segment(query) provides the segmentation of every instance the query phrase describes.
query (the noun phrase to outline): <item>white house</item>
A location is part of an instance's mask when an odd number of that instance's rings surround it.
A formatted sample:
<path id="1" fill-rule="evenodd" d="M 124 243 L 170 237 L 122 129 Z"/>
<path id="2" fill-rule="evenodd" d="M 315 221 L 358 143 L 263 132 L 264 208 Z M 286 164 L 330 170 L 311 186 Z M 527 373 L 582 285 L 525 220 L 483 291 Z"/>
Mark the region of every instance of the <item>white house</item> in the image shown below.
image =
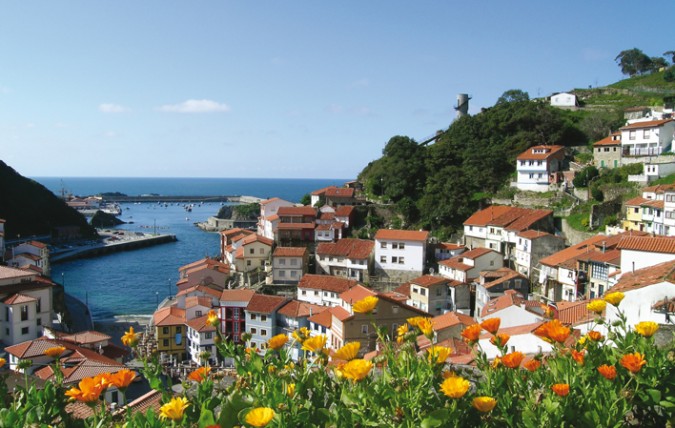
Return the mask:
<path id="1" fill-rule="evenodd" d="M 289 348 L 292 360 L 298 361 L 302 357 L 301 344 L 293 340 L 292 333 L 297 330 L 304 327 L 309 329 L 310 325 L 309 318 L 320 313 L 328 310 L 328 307 L 311 304 L 294 299 L 288 302 L 279 309 L 277 313 L 277 325 L 281 331 L 279 334 L 284 333 L 289 337 L 285 347 Z"/>
<path id="2" fill-rule="evenodd" d="M 291 207 L 296 205 L 294 203 L 275 197 L 260 202 L 260 214 L 257 227 L 257 233 L 269 239 L 274 239 L 274 236 L 279 219 L 277 214 L 279 207 Z"/>
<path id="3" fill-rule="evenodd" d="M 579 106 L 576 95 L 570 93 L 564 92 L 553 94 L 550 98 L 550 105 L 554 107 L 564 108 L 577 107 Z"/>
<path id="4" fill-rule="evenodd" d="M 273 283 L 278 284 L 297 284 L 301 278 L 307 271 L 309 259 L 309 255 L 306 247 L 276 247 L 272 255 L 272 271 Z"/>
<path id="5" fill-rule="evenodd" d="M 49 251 L 47 244 L 37 241 L 29 241 L 20 244 L 12 248 L 12 258 L 6 261 L 9 266 L 20 268 L 26 268 L 32 266 L 36 267 L 40 273 L 46 276 L 50 276 Z"/>
<path id="6" fill-rule="evenodd" d="M 624 235 L 617 247 L 621 252 L 621 270 L 622 276 L 628 273 L 644 268 L 668 261 L 675 260 L 675 237 L 657 236 L 638 236 Z"/>
<path id="7" fill-rule="evenodd" d="M 326 275 L 305 274 L 298 284 L 297 293 L 297 299 L 309 303 L 324 306 L 340 306 L 342 302 L 339 295 L 357 285 L 357 281 L 344 278 Z"/>
<path id="8" fill-rule="evenodd" d="M 621 134 L 622 156 L 656 156 L 671 150 L 675 137 L 675 119 L 664 119 L 662 120 L 641 121 L 633 123 L 620 128 Z"/>
<path id="9" fill-rule="evenodd" d="M 374 261 L 376 273 L 388 277 L 392 280 L 402 282 L 422 275 L 424 270 L 426 258 L 426 249 L 429 232 L 425 231 L 396 230 L 392 229 L 380 229 L 375 235 L 375 257 Z"/>
<path id="10" fill-rule="evenodd" d="M 534 331 L 544 323 L 542 322 L 531 323 L 512 327 L 500 328 L 499 332 L 510 336 L 508 343 L 508 352 L 518 351 L 531 356 L 541 353 L 550 353 L 553 349 L 553 345 L 540 337 L 534 334 Z M 490 342 L 492 335 L 484 333 L 479 340 L 479 344 L 489 360 L 501 355 L 500 350 Z"/>
<path id="11" fill-rule="evenodd" d="M 334 243 L 320 243 L 316 248 L 316 269 L 317 273 L 343 277 L 359 281 L 368 281 L 374 245 L 374 241 L 349 238 L 343 238 Z"/>
<path id="12" fill-rule="evenodd" d="M 562 181 L 562 173 L 565 156 L 565 149 L 563 146 L 555 145 L 548 146 L 542 145 L 531 147 L 519 155 L 516 160 L 517 180 L 514 186 L 521 190 L 543 192 L 550 190 L 550 185 L 558 183 Z"/>
<path id="13" fill-rule="evenodd" d="M 481 271 L 486 271 L 497 270 L 503 266 L 503 256 L 496 251 L 486 248 L 475 248 L 459 255 L 443 261 L 439 262 L 439 274 L 446 278 L 465 283 L 468 283 L 479 277 Z"/>
<path id="14" fill-rule="evenodd" d="M 563 238 L 544 232 L 533 230 L 526 230 L 517 235 L 516 247 L 514 264 L 517 271 L 528 278 L 532 276 L 534 267 L 538 265 L 540 259 L 549 255 L 557 252 L 565 248 L 565 241 Z"/>
<path id="15" fill-rule="evenodd" d="M 482 308 L 479 318 L 481 320 L 497 317 L 501 319 L 500 329 L 536 323 L 546 320 L 540 303 L 536 301 L 528 301 L 523 294 L 519 293 L 515 290 L 507 290 L 503 295 L 492 299 Z"/>
<path id="16" fill-rule="evenodd" d="M 626 296 L 619 305 L 619 309 L 625 314 L 629 326 L 633 326 L 641 321 L 652 321 L 662 324 L 673 323 L 674 319 L 670 318 L 668 310 L 662 310 L 659 304 L 667 298 L 672 298 L 675 294 L 675 261 L 670 261 L 630 272 L 624 273 L 616 285 L 607 292 L 622 292 Z M 608 305 L 605 314 L 607 321 L 612 322 L 618 319 L 618 312 L 612 305 Z"/>
<path id="17" fill-rule="evenodd" d="M 488 306 L 490 301 L 493 299 L 514 291 L 522 296 L 527 296 L 529 291 L 529 282 L 527 278 L 521 274 L 511 269 L 502 267 L 496 270 L 481 272 L 479 280 L 475 283 L 475 303 L 476 313 L 483 317 L 484 308 Z"/>
<path id="18" fill-rule="evenodd" d="M 186 322 L 187 326 L 187 340 L 186 342 L 188 355 L 191 361 L 197 364 L 203 364 L 207 361 L 212 364 L 217 364 L 219 357 L 215 344 L 214 339 L 216 335 L 216 328 L 208 323 L 208 314 L 197 318 L 190 319 Z"/>

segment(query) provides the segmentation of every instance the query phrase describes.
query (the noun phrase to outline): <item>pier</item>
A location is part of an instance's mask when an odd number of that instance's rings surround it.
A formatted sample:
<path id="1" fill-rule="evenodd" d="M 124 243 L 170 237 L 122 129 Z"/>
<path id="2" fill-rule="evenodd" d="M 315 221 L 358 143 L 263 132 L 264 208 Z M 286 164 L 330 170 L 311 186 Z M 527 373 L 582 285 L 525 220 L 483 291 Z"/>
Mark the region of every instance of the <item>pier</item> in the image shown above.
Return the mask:
<path id="1" fill-rule="evenodd" d="M 242 195 L 218 196 L 189 195 L 179 196 L 153 195 L 141 195 L 139 196 L 105 196 L 103 201 L 111 203 L 195 203 L 218 202 L 243 203 L 256 203 L 264 200 L 258 197 Z"/>
<path id="2" fill-rule="evenodd" d="M 57 263 L 74 259 L 81 258 L 92 257 L 120 251 L 125 251 L 177 241 L 176 235 L 164 234 L 155 235 L 153 234 L 145 234 L 137 232 L 121 231 L 98 231 L 103 236 L 102 240 L 84 245 L 58 249 L 50 253 L 50 263 Z"/>

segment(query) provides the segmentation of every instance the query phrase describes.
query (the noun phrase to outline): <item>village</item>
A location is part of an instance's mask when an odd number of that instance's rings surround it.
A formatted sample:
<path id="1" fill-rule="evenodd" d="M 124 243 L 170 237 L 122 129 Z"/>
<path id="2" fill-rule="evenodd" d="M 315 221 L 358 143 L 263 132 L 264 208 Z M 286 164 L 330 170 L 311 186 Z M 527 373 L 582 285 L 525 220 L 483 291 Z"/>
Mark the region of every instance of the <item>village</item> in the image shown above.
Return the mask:
<path id="1" fill-rule="evenodd" d="M 221 231 L 219 257 L 201 259 L 180 268 L 174 297 L 161 303 L 140 338 L 139 353 L 158 356 L 167 376 L 182 380 L 195 368 L 204 365 L 227 371 L 234 364 L 215 349 L 218 335 L 263 355 L 270 338 L 282 334 L 288 336 L 287 348 L 296 362 L 305 355 L 292 333 L 305 327 L 311 336 L 325 335 L 328 352 L 335 352 L 348 343 L 359 342 L 359 356 L 370 361 L 381 351 L 376 328 L 393 338 L 410 317 L 429 317 L 433 328 L 432 338 L 420 334 L 415 345 L 421 356 L 431 345 L 451 348 L 446 364 L 472 366 L 475 357 L 461 335 L 465 328 L 495 317 L 501 320 L 501 332 L 510 336 L 509 349 L 517 349 L 530 359 L 551 351 L 554 345 L 534 332 L 552 317 L 572 329 L 577 339 L 597 327 L 596 314 L 586 306 L 609 293 L 620 292 L 626 296 L 620 306 L 630 326 L 646 320 L 658 323 L 665 341 L 671 341 L 675 308 L 675 185 L 648 185 L 652 180 L 675 172 L 672 150 L 675 120 L 647 110 L 637 118 L 631 111 L 626 125 L 593 145 L 594 164 L 602 170 L 641 161 L 645 173 L 633 179 L 644 184 L 639 196 L 624 202 L 621 225 L 573 243 L 560 234 L 551 209 L 500 205 L 484 206 L 464 221 L 462 238 L 454 242 L 441 242 L 423 230 L 379 229 L 371 239 L 349 238 L 356 207 L 364 202 L 358 181 L 312 191 L 310 205 L 300 205 L 277 198 L 262 200 L 256 229 L 231 228 Z M 59 317 L 55 314 L 47 244 L 31 240 L 5 251 L 4 220 L 0 220 L 0 251 L 5 265 L 0 265 L 1 338 L 10 370 L 46 383 L 55 377 L 46 348 L 64 346 L 64 385 L 76 384 L 86 377 L 137 367 L 131 350 L 115 343 L 120 339 L 97 331 L 62 332 L 55 328 Z M 572 191 L 574 173 L 563 146 L 533 146 L 516 158 L 517 181 L 512 186 L 529 191 Z M 147 387 L 128 406 L 159 406 L 161 394 Z M 354 311 L 354 304 L 370 296 L 378 298 L 377 310 L 368 315 Z M 489 359 L 499 357 L 500 349 L 485 332 L 479 342 Z M 104 398 L 112 409 L 123 404 L 120 394 L 111 387 Z M 617 320 L 618 311 L 609 305 L 601 314 L 609 324 Z M 87 405 L 71 402 L 71 411 L 87 416 Z M 218 323 L 208 321 L 215 312 Z"/>

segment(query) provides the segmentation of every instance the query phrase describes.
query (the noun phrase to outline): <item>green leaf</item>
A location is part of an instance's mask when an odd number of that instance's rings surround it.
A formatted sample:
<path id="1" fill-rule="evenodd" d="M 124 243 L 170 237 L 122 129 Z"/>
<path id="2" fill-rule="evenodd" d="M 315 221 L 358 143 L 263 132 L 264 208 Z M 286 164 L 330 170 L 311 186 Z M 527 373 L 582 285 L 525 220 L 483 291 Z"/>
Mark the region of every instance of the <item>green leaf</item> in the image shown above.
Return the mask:
<path id="1" fill-rule="evenodd" d="M 646 389 L 645 392 L 648 395 L 652 402 L 657 403 L 661 401 L 661 392 L 655 389 Z"/>
<path id="2" fill-rule="evenodd" d="M 444 422 L 448 419 L 449 413 L 447 409 L 437 409 L 429 414 L 426 418 L 422 420 L 421 428 L 433 428 L 442 426 Z"/>
<path id="3" fill-rule="evenodd" d="M 215 421 L 214 416 L 212 411 L 207 409 L 203 406 L 202 405 L 202 409 L 199 420 L 199 426 L 200 428 L 204 428 L 211 425 L 215 425 Z"/>

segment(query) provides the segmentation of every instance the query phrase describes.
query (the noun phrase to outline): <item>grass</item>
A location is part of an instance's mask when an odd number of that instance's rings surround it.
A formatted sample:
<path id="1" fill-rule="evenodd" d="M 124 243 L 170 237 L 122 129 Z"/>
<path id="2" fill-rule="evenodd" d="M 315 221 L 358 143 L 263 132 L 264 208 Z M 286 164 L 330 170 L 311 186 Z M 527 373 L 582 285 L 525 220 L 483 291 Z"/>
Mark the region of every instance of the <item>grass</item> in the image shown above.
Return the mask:
<path id="1" fill-rule="evenodd" d="M 649 184 L 651 185 L 655 185 L 674 184 L 675 182 L 675 174 L 672 174 L 654 181 Z"/>

